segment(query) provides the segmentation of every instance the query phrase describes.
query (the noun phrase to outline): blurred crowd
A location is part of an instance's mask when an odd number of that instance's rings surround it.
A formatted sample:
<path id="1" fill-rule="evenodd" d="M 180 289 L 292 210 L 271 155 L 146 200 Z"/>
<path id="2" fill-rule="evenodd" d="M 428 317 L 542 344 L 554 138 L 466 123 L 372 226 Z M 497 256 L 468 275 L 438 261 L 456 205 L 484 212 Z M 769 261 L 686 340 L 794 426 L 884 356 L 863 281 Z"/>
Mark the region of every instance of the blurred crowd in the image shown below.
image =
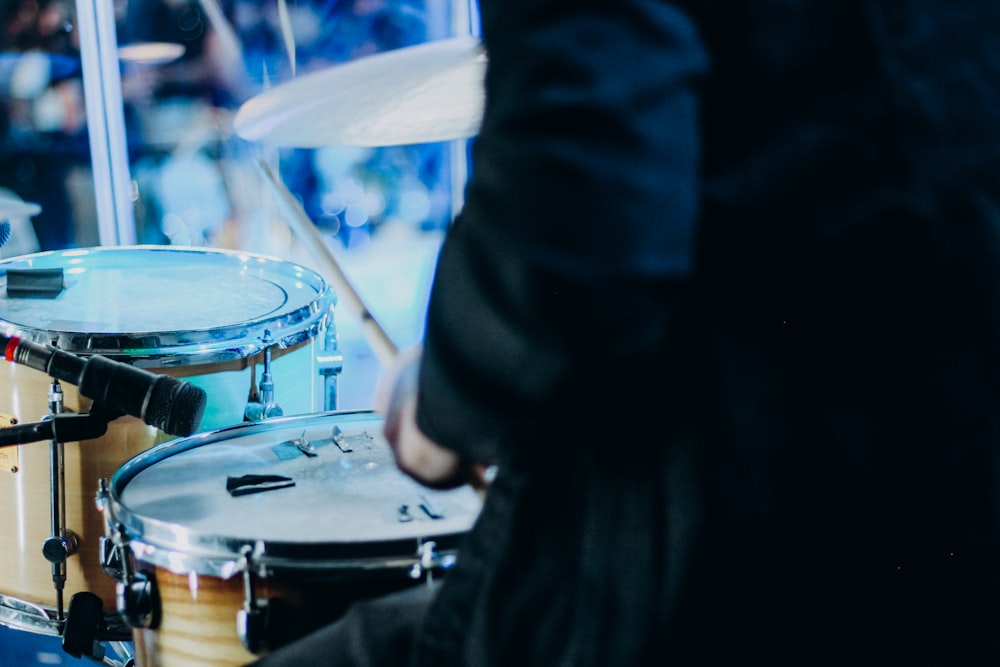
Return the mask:
<path id="1" fill-rule="evenodd" d="M 312 149 L 261 146 L 241 139 L 232 132 L 232 120 L 239 106 L 255 95 L 295 77 L 372 54 L 450 36 L 452 17 L 448 5 L 420 0 L 302 0 L 285 3 L 236 0 L 118 0 L 114 3 L 124 108 L 124 126 L 133 191 L 137 242 L 144 243 L 223 247 L 280 254 L 252 161 L 261 156 L 276 166 L 289 189 L 299 197 L 308 215 L 325 233 L 349 247 L 365 242 L 382 227 L 397 226 L 418 232 L 443 229 L 451 220 L 453 159 L 449 145 L 439 144 L 365 148 L 334 146 Z M 0 5 L 0 193 L 40 204 L 41 212 L 26 223 L 5 253 L 99 245 L 78 29 L 73 0 L 1 0 Z M 177 49 L 162 57 L 125 55 L 126 47 L 167 46 Z"/>

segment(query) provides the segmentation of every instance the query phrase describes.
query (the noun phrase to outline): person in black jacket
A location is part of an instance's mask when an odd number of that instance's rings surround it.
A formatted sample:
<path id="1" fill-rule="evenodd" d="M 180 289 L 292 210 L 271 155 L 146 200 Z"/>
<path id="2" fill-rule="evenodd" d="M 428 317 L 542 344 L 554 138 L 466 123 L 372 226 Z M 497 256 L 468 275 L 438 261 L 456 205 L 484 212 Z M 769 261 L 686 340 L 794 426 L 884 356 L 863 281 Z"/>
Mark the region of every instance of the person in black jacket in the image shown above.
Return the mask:
<path id="1" fill-rule="evenodd" d="M 377 403 L 402 470 L 429 485 L 444 488 L 474 480 L 484 464 L 497 466 L 480 516 L 461 547 L 457 563 L 431 595 L 408 593 L 360 604 L 336 624 L 261 661 L 266 665 L 290 664 L 292 656 L 324 656 L 315 663 L 430 666 L 843 665 L 986 665 L 1000 662 L 1000 44 L 1000 5 L 979 0 L 770 0 L 726 3 L 649 0 L 482 0 L 481 17 L 488 62 L 484 119 L 475 143 L 464 208 L 449 230 L 437 264 L 423 342 L 387 369 Z"/>

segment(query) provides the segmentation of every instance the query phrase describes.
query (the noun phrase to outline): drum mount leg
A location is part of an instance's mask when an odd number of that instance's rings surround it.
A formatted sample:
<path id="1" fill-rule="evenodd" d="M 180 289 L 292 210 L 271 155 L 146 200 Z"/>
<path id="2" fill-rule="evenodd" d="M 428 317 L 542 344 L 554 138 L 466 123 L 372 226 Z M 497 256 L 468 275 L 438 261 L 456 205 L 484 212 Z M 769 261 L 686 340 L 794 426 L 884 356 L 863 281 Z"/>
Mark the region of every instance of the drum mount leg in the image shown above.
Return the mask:
<path id="1" fill-rule="evenodd" d="M 264 364 L 259 389 L 252 384 L 249 399 L 244 411 L 244 421 L 252 422 L 283 415 L 283 409 L 274 401 L 274 383 L 271 371 L 271 347 L 274 342 L 269 330 L 265 330 L 262 342 L 264 346 Z"/>

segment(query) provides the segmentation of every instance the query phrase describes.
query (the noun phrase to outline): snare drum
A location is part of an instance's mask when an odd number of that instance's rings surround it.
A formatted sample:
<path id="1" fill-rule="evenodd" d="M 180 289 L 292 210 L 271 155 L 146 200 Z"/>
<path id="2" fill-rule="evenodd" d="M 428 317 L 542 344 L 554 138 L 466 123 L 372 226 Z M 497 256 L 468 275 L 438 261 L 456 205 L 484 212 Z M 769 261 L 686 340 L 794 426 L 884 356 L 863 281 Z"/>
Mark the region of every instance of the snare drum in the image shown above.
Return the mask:
<path id="1" fill-rule="evenodd" d="M 119 609 L 134 627 L 135 654 L 139 667 L 238 666 L 338 618 L 351 602 L 418 585 L 444 574 L 457 558 L 459 543 L 482 509 L 480 496 L 468 486 L 446 491 L 430 491 L 399 471 L 382 433 L 382 419 L 371 412 L 344 412 L 280 418 L 194 435 L 157 446 L 127 462 L 104 487 L 99 502 L 119 558 Z"/>
<path id="2" fill-rule="evenodd" d="M 97 354 L 196 384 L 207 392 L 202 432 L 244 422 L 250 396 L 262 378 L 262 365 L 267 359 L 276 402 L 287 416 L 336 407 L 324 404 L 329 374 L 319 359 L 332 357 L 319 350 L 331 337 L 334 296 L 323 277 L 298 265 L 252 254 L 170 246 L 132 246 L 54 251 L 21 256 L 0 262 L 0 334 L 51 345 L 81 356 Z M 99 439 L 63 444 L 62 522 L 79 546 L 66 560 L 65 589 L 57 595 L 51 563 L 42 555 L 42 542 L 52 536 L 52 497 L 50 444 L 32 443 L 0 449 L 0 624 L 47 634 L 60 634 L 61 626 L 54 615 L 75 592 L 87 591 L 100 595 L 109 611 L 115 608 L 114 583 L 103 570 L 98 543 L 105 526 L 93 503 L 99 478 L 111 476 L 126 460 L 171 437 L 133 417 L 125 416 L 110 422 L 107 433 Z M 48 414 L 52 379 L 32 368 L 0 360 L 0 414 L 21 423 L 39 421 Z M 63 288 L 28 296 L 10 289 L 11 278 L 37 275 L 61 279 Z M 65 412 L 89 412 L 91 403 L 71 385 L 61 383 L 61 398 Z"/>

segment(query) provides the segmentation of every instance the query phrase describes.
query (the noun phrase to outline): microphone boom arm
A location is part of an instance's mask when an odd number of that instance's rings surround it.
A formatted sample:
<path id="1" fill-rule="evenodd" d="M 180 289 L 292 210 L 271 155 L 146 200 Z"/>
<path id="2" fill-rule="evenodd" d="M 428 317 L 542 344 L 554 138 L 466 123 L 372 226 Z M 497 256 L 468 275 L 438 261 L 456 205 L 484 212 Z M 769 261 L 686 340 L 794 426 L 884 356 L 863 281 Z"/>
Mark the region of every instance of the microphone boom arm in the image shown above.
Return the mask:
<path id="1" fill-rule="evenodd" d="M 109 410 L 94 402 L 90 413 L 83 414 L 67 413 L 51 415 L 40 421 L 0 428 L 0 447 L 45 441 L 72 442 L 99 438 L 107 432 L 108 423 L 126 413 Z"/>

